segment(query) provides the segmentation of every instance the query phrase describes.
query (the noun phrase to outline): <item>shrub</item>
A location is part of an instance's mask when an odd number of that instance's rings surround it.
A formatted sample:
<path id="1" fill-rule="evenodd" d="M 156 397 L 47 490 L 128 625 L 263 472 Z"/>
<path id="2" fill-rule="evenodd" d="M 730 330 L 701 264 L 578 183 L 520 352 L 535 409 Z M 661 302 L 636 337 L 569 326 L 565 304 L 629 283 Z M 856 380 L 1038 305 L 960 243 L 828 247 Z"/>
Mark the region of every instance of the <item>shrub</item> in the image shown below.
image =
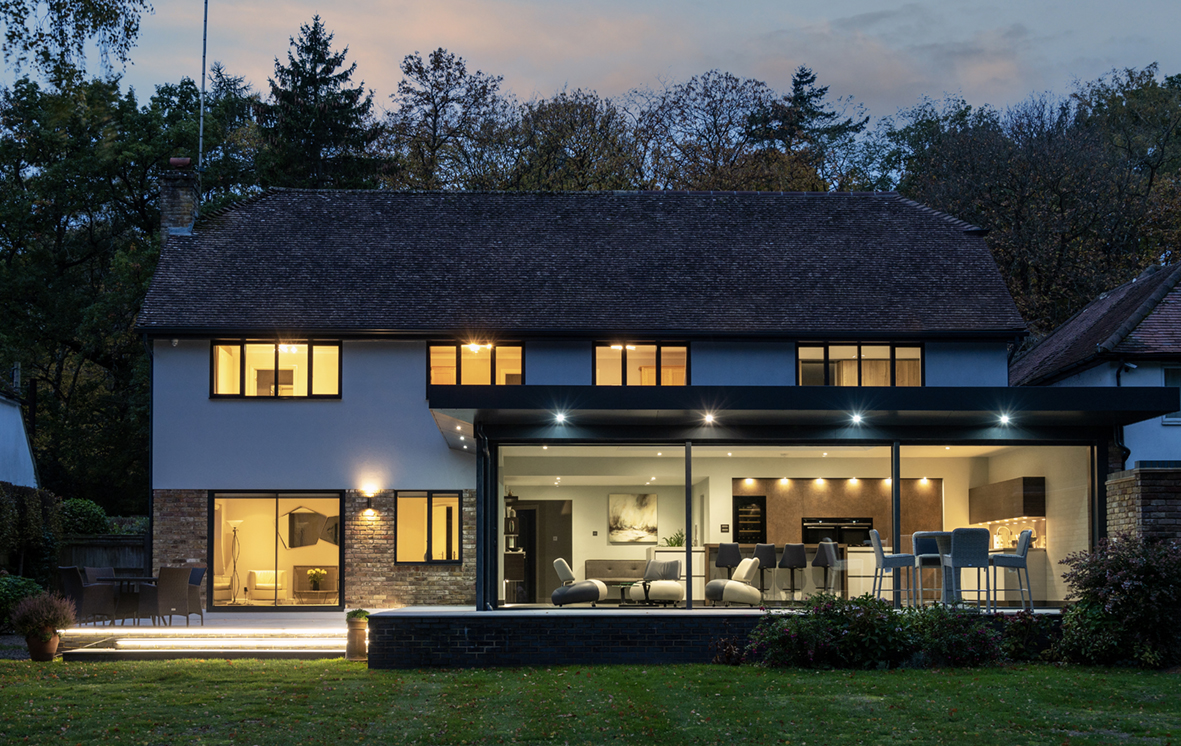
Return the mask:
<path id="1" fill-rule="evenodd" d="M 937 604 L 908 612 L 912 616 L 919 649 L 920 665 L 960 667 L 971 667 L 998 663 L 1002 658 L 1001 635 L 979 611 L 973 608 L 950 607 Z"/>
<path id="2" fill-rule="evenodd" d="M 27 597 L 18 602 L 11 614 L 12 625 L 17 634 L 26 637 L 39 637 L 43 642 L 49 640 L 57 630 L 72 626 L 75 622 L 75 610 L 73 602 L 59 593 L 53 592 Z"/>
<path id="3" fill-rule="evenodd" d="M 1062 639 L 1056 650 L 1064 659 L 1081 663 L 1106 664 L 1127 661 L 1150 667 L 1167 665 L 1181 660 L 1181 631 L 1176 622 L 1181 613 L 1181 543 L 1123 535 L 1100 541 L 1094 551 L 1071 554 L 1062 561 L 1069 569 L 1063 576 L 1072 588 L 1067 600 L 1078 601 L 1063 614 Z"/>
<path id="4" fill-rule="evenodd" d="M 0 481 L 0 557 L 7 555 L 8 569 L 15 570 L 16 574 L 32 578 L 45 587 L 51 584 L 56 576 L 61 529 L 59 498 L 47 490 L 16 485 Z"/>
<path id="5" fill-rule="evenodd" d="M 1060 636 L 1060 628 L 1050 615 L 1038 615 L 1023 609 L 1014 614 L 1002 616 L 1003 624 L 1001 645 L 1006 659 L 1013 661 L 1034 661 L 1043 659 L 1058 643 Z"/>
<path id="6" fill-rule="evenodd" d="M 112 517 L 108 516 L 106 533 L 117 535 L 142 535 L 148 533 L 149 520 L 147 516 Z"/>
<path id="7" fill-rule="evenodd" d="M 62 502 L 61 509 L 62 533 L 69 535 L 86 535 L 105 534 L 108 530 L 107 516 L 103 508 L 93 501 L 79 498 L 73 498 Z"/>
<path id="8" fill-rule="evenodd" d="M 818 594 L 812 598 L 803 614 L 767 615 L 752 632 L 747 650 L 748 657 L 769 666 L 864 668 L 890 668 L 898 665 L 913 655 L 914 643 L 909 616 L 896 613 L 889 602 L 866 595 L 848 600 L 826 594 Z"/>
<path id="9" fill-rule="evenodd" d="M 19 601 L 27 597 L 40 594 L 44 591 L 34 580 L 16 575 L 10 575 L 0 570 L 0 632 L 5 632 L 12 629 L 10 617 L 13 609 Z"/>

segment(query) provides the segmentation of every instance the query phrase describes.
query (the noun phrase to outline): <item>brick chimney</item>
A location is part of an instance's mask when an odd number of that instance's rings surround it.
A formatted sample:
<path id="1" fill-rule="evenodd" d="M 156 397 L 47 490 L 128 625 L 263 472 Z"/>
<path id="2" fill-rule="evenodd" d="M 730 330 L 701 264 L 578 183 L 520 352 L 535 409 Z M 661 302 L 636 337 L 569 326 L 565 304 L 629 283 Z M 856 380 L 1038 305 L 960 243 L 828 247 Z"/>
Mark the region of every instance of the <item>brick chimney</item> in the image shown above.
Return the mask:
<path id="1" fill-rule="evenodd" d="M 199 186 L 199 175 L 190 169 L 191 158 L 171 158 L 169 162 L 171 169 L 161 173 L 160 181 L 161 236 L 165 242 L 170 235 L 190 235 L 198 214 Z"/>

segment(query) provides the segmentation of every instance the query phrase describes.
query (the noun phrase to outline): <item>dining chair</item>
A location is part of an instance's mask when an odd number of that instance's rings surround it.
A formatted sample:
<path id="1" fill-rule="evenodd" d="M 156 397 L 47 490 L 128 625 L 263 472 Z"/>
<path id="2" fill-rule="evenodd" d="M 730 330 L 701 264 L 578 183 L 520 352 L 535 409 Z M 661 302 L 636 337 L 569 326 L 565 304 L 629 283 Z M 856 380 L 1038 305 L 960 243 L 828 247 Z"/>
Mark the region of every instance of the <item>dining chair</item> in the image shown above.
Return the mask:
<path id="1" fill-rule="evenodd" d="M 164 623 L 170 626 L 174 615 L 183 615 L 189 625 L 188 603 L 189 599 L 189 579 L 191 575 L 191 567 L 161 567 L 156 585 L 143 585 L 140 591 L 140 614 L 151 616 L 154 624 L 157 619 L 167 620 Z"/>
<path id="2" fill-rule="evenodd" d="M 201 620 L 201 625 L 204 625 L 203 608 L 201 601 L 201 585 L 206 572 L 206 567 L 192 567 L 190 573 L 188 591 L 188 603 L 187 607 L 188 615 L 194 614 L 198 614 Z"/>
<path id="3" fill-rule="evenodd" d="M 952 531 L 950 547 L 950 552 L 942 557 L 942 568 L 944 573 L 952 572 L 954 593 L 953 602 L 958 603 L 962 602 L 961 570 L 974 568 L 977 572 L 977 606 L 981 606 L 980 591 L 980 570 L 984 569 L 984 604 L 986 608 L 991 602 L 991 585 L 989 577 L 989 548 L 991 541 L 991 536 L 987 528 L 957 528 Z"/>
<path id="4" fill-rule="evenodd" d="M 1028 552 L 1032 538 L 1032 531 L 1027 529 L 1022 531 L 1019 536 L 1015 553 L 1011 554 L 989 554 L 989 563 L 992 568 L 993 578 L 993 601 L 991 608 L 994 612 L 997 607 L 997 598 L 1000 594 L 1000 586 L 997 582 L 996 572 L 997 568 L 1004 568 L 1016 571 L 1022 610 L 1026 608 L 1025 598 L 1027 591 L 1029 596 L 1029 610 L 1033 611 L 1032 588 L 1029 580 L 1028 563 Z M 1022 569 L 1026 574 L 1022 580 Z"/>
<path id="5" fill-rule="evenodd" d="M 59 567 L 59 577 L 63 594 L 74 602 L 78 623 L 89 621 L 97 625 L 99 617 L 104 617 L 108 624 L 113 622 L 116 611 L 116 601 L 115 586 L 111 584 L 86 584 L 81 570 L 75 566 Z"/>

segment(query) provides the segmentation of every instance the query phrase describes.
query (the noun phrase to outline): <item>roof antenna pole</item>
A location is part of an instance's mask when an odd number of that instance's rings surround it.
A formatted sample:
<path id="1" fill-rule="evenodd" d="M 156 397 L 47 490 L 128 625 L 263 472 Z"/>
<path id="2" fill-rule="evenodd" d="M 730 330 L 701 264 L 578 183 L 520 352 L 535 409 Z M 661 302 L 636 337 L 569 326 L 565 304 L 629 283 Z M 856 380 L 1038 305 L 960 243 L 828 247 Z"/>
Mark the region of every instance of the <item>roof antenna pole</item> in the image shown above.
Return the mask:
<path id="1" fill-rule="evenodd" d="M 208 11 L 208 0 L 204 0 L 204 9 L 201 78 L 199 124 L 199 146 L 197 166 L 198 173 L 203 172 L 203 139 L 205 104 L 206 80 L 206 61 L 207 39 Z"/>

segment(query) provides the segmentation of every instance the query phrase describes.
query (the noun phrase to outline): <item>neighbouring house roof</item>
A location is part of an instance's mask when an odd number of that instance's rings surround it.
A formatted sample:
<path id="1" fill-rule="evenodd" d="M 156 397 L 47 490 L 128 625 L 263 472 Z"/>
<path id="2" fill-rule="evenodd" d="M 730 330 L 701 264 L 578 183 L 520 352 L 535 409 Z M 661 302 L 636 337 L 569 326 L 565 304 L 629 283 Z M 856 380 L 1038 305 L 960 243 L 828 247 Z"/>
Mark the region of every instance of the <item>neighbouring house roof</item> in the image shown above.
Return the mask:
<path id="1" fill-rule="evenodd" d="M 1050 382 L 1105 360 L 1181 355 L 1181 263 L 1162 267 L 1151 267 L 1135 279 L 1101 295 L 1052 332 L 1034 347 L 1013 361 L 1010 369 L 1010 385 L 1036 385 Z"/>
<path id="2" fill-rule="evenodd" d="M 271 190 L 256 198 L 199 220 L 191 236 L 169 236 L 140 317 L 139 328 L 151 334 L 298 331 L 448 333 L 477 330 L 537 334 L 644 333 L 706 335 L 891 334 L 909 336 L 966 334 L 1014 337 L 1026 329 L 977 228 L 891 193 L 400 193 L 378 191 Z"/>

